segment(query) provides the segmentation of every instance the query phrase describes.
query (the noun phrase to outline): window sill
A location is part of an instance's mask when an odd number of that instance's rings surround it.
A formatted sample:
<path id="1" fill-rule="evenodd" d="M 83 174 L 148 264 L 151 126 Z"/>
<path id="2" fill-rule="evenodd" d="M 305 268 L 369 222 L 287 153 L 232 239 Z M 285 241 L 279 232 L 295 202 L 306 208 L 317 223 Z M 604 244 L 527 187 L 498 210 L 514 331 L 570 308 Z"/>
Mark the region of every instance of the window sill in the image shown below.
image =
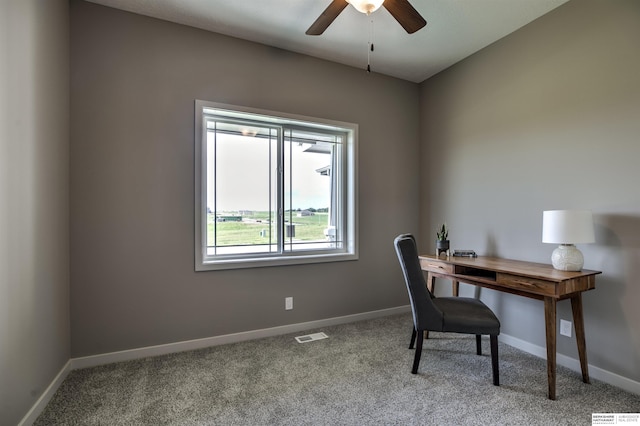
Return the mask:
<path id="1" fill-rule="evenodd" d="M 323 254 L 305 255 L 285 256 L 243 259 L 228 259 L 203 262 L 198 262 L 195 266 L 196 272 L 203 271 L 255 268 L 279 266 L 312 264 L 319 263 L 359 260 L 357 253 L 336 253 L 334 254 Z"/>

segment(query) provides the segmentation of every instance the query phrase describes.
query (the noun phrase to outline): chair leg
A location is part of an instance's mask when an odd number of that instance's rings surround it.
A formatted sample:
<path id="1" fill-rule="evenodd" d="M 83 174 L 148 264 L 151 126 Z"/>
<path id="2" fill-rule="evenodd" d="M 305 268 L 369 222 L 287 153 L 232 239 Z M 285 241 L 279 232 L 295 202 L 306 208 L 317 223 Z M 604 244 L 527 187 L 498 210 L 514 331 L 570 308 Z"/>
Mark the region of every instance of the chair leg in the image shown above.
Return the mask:
<path id="1" fill-rule="evenodd" d="M 481 335 L 476 335 L 476 343 L 477 355 L 482 355 L 481 342 Z"/>
<path id="2" fill-rule="evenodd" d="M 414 348 L 414 344 L 416 339 L 416 332 L 415 328 L 412 328 L 412 334 L 410 343 L 409 348 L 409 349 L 413 349 Z"/>
<path id="3" fill-rule="evenodd" d="M 497 335 L 490 335 L 491 357 L 492 363 L 493 379 L 493 383 L 495 386 L 499 386 L 499 376 L 498 353 L 498 339 Z"/>
<path id="4" fill-rule="evenodd" d="M 424 334 L 422 330 L 420 330 L 417 334 L 417 343 L 415 352 L 413 365 L 412 370 L 412 374 L 417 374 L 419 362 L 420 362 L 421 355 L 423 343 Z"/>

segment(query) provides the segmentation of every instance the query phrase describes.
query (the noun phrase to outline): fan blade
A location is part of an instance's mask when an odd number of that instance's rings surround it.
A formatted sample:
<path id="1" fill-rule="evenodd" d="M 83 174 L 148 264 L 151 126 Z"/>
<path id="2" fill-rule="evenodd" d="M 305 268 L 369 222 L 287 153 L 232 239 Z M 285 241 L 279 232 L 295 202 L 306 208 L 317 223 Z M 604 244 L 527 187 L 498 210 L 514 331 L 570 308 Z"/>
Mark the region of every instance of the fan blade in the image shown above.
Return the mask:
<path id="1" fill-rule="evenodd" d="M 427 23 L 426 21 L 407 0 L 385 0 L 383 5 L 389 12 L 408 33 L 411 34 L 423 28 Z"/>
<path id="2" fill-rule="evenodd" d="M 346 7 L 349 3 L 345 0 L 333 0 L 332 2 L 309 28 L 306 32 L 307 35 L 321 35 Z"/>

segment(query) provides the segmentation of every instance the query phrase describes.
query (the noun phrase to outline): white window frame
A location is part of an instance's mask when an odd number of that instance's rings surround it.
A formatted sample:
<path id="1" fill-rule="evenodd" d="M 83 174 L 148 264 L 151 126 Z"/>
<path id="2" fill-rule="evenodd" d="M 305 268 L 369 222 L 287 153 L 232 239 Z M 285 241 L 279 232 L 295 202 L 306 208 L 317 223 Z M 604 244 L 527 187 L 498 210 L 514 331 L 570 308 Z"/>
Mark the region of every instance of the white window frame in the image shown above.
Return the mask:
<path id="1" fill-rule="evenodd" d="M 358 124 L 350 123 L 238 106 L 200 100 L 195 100 L 195 271 L 202 271 L 302 264 L 358 260 L 357 201 L 357 154 Z M 295 251 L 276 254 L 257 253 L 253 255 L 223 256 L 207 255 L 207 214 L 206 210 L 207 188 L 206 176 L 207 164 L 206 151 L 207 133 L 205 116 L 211 116 L 256 121 L 271 125 L 303 126 L 319 129 L 344 132 L 346 137 L 343 154 L 344 179 L 341 183 L 341 190 L 344 195 L 341 200 L 343 212 L 342 222 L 344 243 L 342 248 L 310 252 L 304 251 Z"/>

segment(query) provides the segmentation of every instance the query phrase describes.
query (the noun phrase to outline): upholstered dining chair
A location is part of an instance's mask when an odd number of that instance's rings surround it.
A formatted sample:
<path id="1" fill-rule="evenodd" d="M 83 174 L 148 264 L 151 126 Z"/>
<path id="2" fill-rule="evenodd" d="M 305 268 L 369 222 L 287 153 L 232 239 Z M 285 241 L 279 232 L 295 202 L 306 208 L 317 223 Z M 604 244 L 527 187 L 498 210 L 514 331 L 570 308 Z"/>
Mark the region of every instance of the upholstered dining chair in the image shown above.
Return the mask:
<path id="1" fill-rule="evenodd" d="M 499 386 L 498 345 L 498 336 L 500 332 L 500 322 L 491 309 L 479 300 L 473 298 L 459 297 L 435 297 L 427 288 L 423 273 L 420 266 L 415 238 L 410 234 L 402 234 L 395 238 L 394 245 L 404 276 L 410 300 L 413 317 L 413 328 L 410 349 L 416 344 L 412 373 L 417 374 L 421 356 L 425 331 L 452 332 L 457 333 L 472 334 L 476 335 L 476 353 L 481 356 L 481 335 L 489 335 L 490 339 L 491 357 L 494 385 Z"/>

